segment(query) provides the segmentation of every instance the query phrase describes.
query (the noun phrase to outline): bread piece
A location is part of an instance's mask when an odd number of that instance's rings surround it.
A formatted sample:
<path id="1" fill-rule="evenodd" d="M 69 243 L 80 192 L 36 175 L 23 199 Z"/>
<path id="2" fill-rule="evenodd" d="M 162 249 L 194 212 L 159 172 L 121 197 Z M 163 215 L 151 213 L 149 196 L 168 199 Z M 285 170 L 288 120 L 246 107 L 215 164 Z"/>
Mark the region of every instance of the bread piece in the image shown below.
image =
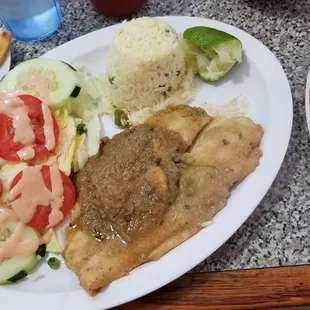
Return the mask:
<path id="1" fill-rule="evenodd" d="M 11 32 L 7 31 L 1 31 L 0 34 L 0 66 L 2 65 L 6 58 L 10 47 L 12 36 Z"/>

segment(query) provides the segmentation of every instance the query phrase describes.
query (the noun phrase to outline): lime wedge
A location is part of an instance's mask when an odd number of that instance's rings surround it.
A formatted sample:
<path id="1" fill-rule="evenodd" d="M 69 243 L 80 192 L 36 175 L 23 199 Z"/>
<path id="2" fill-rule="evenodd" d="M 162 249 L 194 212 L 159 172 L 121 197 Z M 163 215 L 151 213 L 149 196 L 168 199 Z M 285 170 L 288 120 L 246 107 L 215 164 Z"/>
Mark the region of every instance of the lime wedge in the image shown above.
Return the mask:
<path id="1" fill-rule="evenodd" d="M 239 39 L 228 33 L 212 28 L 201 26 L 197 26 L 186 30 L 183 35 L 184 40 L 187 53 L 195 58 L 199 74 L 202 79 L 206 81 L 215 81 L 225 76 L 233 67 L 237 62 L 242 63 L 242 45 Z"/>

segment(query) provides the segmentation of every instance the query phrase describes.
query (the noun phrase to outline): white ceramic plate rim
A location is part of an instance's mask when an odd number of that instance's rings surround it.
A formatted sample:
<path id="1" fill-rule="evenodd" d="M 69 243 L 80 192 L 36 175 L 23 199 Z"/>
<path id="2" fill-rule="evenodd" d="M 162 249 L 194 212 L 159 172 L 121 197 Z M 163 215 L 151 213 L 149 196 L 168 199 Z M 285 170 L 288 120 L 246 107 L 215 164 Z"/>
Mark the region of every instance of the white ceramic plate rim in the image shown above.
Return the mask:
<path id="1" fill-rule="evenodd" d="M 243 42 L 245 50 L 249 45 L 255 45 L 255 48 L 274 70 L 263 76 L 267 85 L 276 85 L 272 90 L 270 102 L 280 102 L 282 106 L 281 117 L 274 118 L 270 127 L 264 138 L 269 146 L 276 142 L 275 147 L 267 160 L 263 158 L 263 162 L 252 175 L 246 179 L 252 179 L 254 175 L 259 175 L 263 181 L 256 184 L 255 189 L 251 194 L 251 199 L 247 203 L 249 207 L 236 215 L 227 207 L 217 215 L 213 225 L 206 228 L 167 254 L 158 261 L 141 266 L 130 275 L 114 282 L 94 298 L 90 298 L 83 290 L 67 293 L 45 294 L 22 293 L 14 291 L 0 291 L 1 303 L 13 309 L 20 309 L 22 305 L 27 305 L 33 310 L 41 310 L 43 305 L 46 310 L 51 309 L 99 310 L 109 308 L 130 301 L 153 291 L 174 280 L 198 264 L 220 247 L 244 222 L 254 210 L 268 190 L 276 176 L 284 158 L 289 141 L 292 127 L 293 110 L 291 92 L 286 76 L 281 66 L 273 54 L 261 43 L 245 32 L 232 26 L 208 19 L 189 17 L 160 17 L 174 26 L 178 24 L 190 27 L 196 25 L 204 25 L 218 28 L 236 35 Z M 65 44 L 47 53 L 44 57 L 69 61 L 92 50 L 103 46 L 102 37 L 106 42 L 111 41 L 114 31 L 120 25 L 115 25 L 83 36 Z M 279 112 L 272 104 L 270 114 L 275 115 Z M 206 244 L 206 237 L 212 231 L 217 238 L 209 238 Z M 264 66 L 264 62 L 259 64 Z M 227 218 L 232 220 L 227 222 Z"/>
<path id="2" fill-rule="evenodd" d="M 11 53 L 9 49 L 8 54 L 3 64 L 1 65 L 0 70 L 0 79 L 10 70 L 11 60 Z"/>

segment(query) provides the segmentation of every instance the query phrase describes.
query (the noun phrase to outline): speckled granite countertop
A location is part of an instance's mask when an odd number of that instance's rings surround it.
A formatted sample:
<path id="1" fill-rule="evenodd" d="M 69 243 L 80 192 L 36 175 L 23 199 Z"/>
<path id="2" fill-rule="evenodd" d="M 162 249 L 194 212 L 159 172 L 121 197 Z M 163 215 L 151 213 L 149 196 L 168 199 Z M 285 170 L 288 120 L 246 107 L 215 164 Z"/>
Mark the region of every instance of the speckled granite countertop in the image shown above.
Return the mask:
<path id="1" fill-rule="evenodd" d="M 310 63 L 310 3 L 306 0 L 222 0 L 148 0 L 148 4 L 139 12 L 139 16 L 183 15 L 212 18 L 236 26 L 246 31 L 267 45 L 280 61 L 288 77 L 292 91 L 294 103 L 294 120 L 293 131 L 289 149 L 282 167 L 273 185 L 257 209 L 246 222 L 231 239 L 195 270 L 220 270 L 278 266 L 310 263 L 310 201 L 309 197 L 310 175 L 309 163 L 310 155 L 310 145 L 304 109 L 304 92 L 308 67 Z M 99 14 L 93 9 L 88 0 L 63 0 L 62 5 L 64 20 L 62 26 L 55 34 L 44 41 L 27 43 L 13 40 L 12 52 L 13 66 L 24 59 L 40 55 L 55 47 L 84 34 L 121 21 L 107 18 Z"/>

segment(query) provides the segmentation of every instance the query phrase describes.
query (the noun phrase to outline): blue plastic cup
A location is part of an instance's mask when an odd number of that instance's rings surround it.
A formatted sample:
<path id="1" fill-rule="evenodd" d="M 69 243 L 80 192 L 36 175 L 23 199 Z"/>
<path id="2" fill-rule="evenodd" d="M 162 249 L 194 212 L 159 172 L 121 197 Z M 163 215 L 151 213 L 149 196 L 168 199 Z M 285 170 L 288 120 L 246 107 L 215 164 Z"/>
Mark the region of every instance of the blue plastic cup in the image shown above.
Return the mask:
<path id="1" fill-rule="evenodd" d="M 33 40 L 40 40 L 50 35 L 57 30 L 62 20 L 61 10 L 59 0 L 1 0 L 0 9 L 0 16 L 3 23 L 7 30 L 11 31 L 13 36 L 17 39 L 26 41 Z"/>

